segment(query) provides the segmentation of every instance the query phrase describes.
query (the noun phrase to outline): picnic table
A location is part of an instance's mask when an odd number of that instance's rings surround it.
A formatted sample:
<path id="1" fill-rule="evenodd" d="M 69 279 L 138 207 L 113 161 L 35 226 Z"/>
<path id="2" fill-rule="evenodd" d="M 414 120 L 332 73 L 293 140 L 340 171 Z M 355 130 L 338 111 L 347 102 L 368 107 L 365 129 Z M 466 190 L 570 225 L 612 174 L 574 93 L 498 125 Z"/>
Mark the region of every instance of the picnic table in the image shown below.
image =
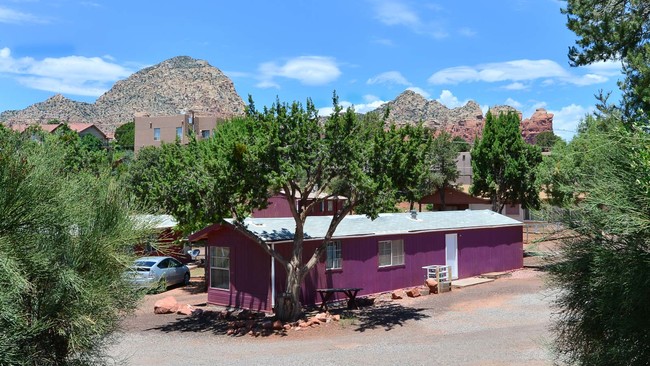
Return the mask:
<path id="1" fill-rule="evenodd" d="M 315 289 L 320 295 L 322 302 L 320 307 L 320 311 L 328 311 L 327 301 L 328 302 L 336 292 L 345 294 L 348 299 L 347 305 L 349 309 L 358 309 L 358 306 L 356 302 L 356 297 L 358 293 L 363 288 L 324 288 L 320 289 Z"/>

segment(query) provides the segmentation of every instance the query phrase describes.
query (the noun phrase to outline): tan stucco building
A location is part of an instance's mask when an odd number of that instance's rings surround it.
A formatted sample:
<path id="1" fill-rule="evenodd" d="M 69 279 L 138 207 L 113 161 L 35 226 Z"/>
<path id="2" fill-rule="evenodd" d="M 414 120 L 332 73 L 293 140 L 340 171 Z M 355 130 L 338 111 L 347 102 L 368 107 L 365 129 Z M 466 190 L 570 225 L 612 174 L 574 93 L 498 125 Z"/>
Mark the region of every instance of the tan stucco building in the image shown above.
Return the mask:
<path id="1" fill-rule="evenodd" d="M 185 144 L 189 142 L 189 138 L 192 133 L 199 139 L 208 138 L 212 136 L 217 125 L 221 121 L 215 116 L 200 116 L 191 112 L 186 114 L 181 114 L 170 116 L 136 116 L 134 120 L 135 124 L 135 133 L 134 150 L 136 154 L 142 148 L 148 146 L 160 146 L 162 142 L 169 143 L 175 142 L 177 138 L 181 144 Z"/>

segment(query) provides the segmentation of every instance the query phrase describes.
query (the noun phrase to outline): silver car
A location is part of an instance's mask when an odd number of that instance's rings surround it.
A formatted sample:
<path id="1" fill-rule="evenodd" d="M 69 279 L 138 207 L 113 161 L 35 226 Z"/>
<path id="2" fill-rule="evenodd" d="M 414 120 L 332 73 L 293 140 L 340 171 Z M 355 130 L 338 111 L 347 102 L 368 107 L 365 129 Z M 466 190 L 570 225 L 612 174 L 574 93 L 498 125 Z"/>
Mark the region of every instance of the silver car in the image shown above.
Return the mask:
<path id="1" fill-rule="evenodd" d="M 153 286 L 163 283 L 167 286 L 179 284 L 188 285 L 190 280 L 190 271 L 188 267 L 172 257 L 164 256 L 153 256 L 151 257 L 142 257 L 136 260 L 128 275 L 129 280 L 135 285 L 142 286 Z"/>

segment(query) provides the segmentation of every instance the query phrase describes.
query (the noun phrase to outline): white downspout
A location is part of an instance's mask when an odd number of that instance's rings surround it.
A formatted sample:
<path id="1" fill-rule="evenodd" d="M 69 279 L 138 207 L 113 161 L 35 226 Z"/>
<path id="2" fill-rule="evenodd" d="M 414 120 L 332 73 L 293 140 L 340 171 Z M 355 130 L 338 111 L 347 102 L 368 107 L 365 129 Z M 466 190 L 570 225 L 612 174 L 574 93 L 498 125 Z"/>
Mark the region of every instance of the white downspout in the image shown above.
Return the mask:
<path id="1" fill-rule="evenodd" d="M 273 256 L 272 255 L 270 256 L 271 260 L 271 286 L 272 294 L 271 301 L 272 309 L 276 308 L 275 307 L 275 299 L 276 295 L 275 282 L 275 260 Z M 271 248 L 274 252 L 275 251 L 274 244 L 271 244 Z"/>

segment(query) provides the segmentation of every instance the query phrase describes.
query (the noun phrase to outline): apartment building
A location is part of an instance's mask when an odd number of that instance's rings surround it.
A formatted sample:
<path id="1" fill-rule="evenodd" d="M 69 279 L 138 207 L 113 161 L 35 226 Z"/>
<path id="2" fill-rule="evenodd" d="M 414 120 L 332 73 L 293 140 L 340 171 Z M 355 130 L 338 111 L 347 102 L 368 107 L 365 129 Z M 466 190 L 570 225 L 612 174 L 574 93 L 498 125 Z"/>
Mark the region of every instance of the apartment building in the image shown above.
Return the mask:
<path id="1" fill-rule="evenodd" d="M 148 146 L 160 146 L 163 142 L 168 143 L 173 143 L 178 139 L 180 143 L 185 144 L 189 142 L 189 138 L 193 134 L 199 139 L 212 137 L 213 131 L 221 120 L 215 116 L 197 115 L 192 112 L 170 116 L 136 116 L 134 120 L 135 124 L 135 129 L 134 150 L 136 154 L 142 148 Z"/>

